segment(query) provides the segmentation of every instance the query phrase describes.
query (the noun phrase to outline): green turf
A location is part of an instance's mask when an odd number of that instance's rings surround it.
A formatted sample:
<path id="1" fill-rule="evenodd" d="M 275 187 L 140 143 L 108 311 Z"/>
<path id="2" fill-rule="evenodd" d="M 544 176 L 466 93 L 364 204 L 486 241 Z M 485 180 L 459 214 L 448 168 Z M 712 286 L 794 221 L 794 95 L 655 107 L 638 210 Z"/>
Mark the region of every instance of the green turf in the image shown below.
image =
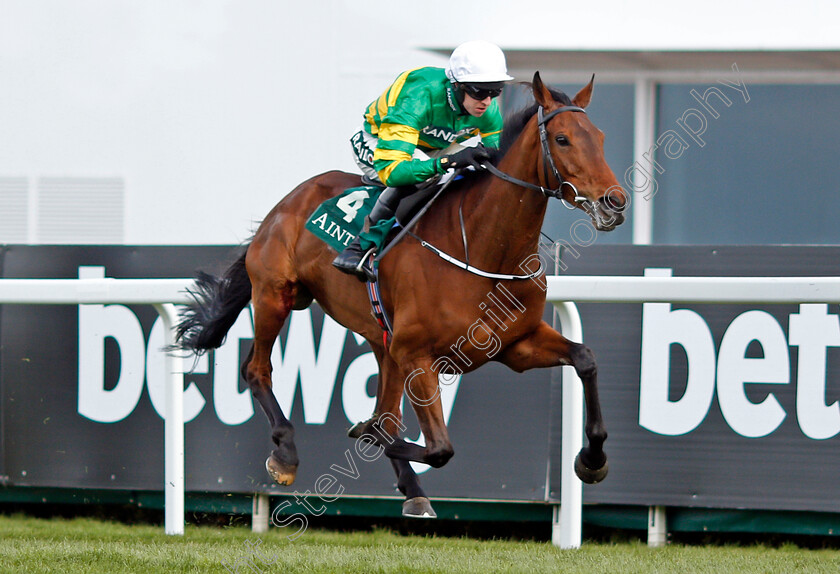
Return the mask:
<path id="1" fill-rule="evenodd" d="M 164 536 L 161 526 L 135 526 L 86 518 L 46 520 L 17 515 L 0 517 L 0 573 L 82 573 L 233 572 L 330 572 L 353 573 L 400 572 L 489 572 L 658 573 L 747 573 L 840 572 L 840 549 L 808 550 L 789 544 L 778 547 L 725 545 L 705 546 L 674 545 L 652 550 L 642 543 L 585 543 L 581 549 L 561 551 L 547 543 L 424 536 L 405 536 L 381 529 L 370 532 L 346 533 L 309 529 L 292 542 L 286 539 L 288 529 L 276 528 L 260 536 L 241 526 L 227 528 L 188 526 L 184 537 Z M 251 570 L 245 563 L 251 557 Z M 233 565 L 240 559 L 239 570 Z"/>

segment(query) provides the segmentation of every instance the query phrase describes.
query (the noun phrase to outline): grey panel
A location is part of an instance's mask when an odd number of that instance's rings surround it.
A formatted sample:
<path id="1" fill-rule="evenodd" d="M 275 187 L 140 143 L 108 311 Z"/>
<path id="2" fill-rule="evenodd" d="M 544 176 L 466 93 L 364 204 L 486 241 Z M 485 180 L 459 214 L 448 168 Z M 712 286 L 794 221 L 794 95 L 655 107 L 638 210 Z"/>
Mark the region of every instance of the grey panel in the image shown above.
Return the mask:
<path id="1" fill-rule="evenodd" d="M 28 210 L 29 206 L 28 193 L 28 178 L 16 177 L 0 177 L 0 243 L 25 243 L 28 239 Z"/>
<path id="2" fill-rule="evenodd" d="M 706 99 L 708 106 L 718 114 L 718 119 L 692 96 L 691 89 L 702 96 L 715 82 L 704 85 L 663 85 L 660 89 L 660 105 L 657 121 L 657 133 L 660 138 L 668 129 L 680 135 L 689 146 L 680 157 L 669 160 L 663 149 L 657 150 L 657 160 L 664 171 L 657 176 L 659 188 L 654 200 L 654 242 L 661 244 L 840 244 L 840 229 L 835 222 L 840 188 L 840 116 L 836 112 L 836 102 L 840 94 L 840 85 L 747 85 L 748 103 L 738 91 L 720 84 L 715 84 L 730 102 L 729 106 L 717 95 L 709 93 Z M 708 125 L 696 142 L 677 124 L 689 110 L 701 113 Z M 702 122 L 690 114 L 684 120 L 698 132 Z"/>
<path id="3" fill-rule="evenodd" d="M 125 182 L 120 178 L 89 178 L 67 177 L 65 178 L 40 178 L 38 182 L 38 242 L 46 244 L 118 244 L 124 241 Z"/>

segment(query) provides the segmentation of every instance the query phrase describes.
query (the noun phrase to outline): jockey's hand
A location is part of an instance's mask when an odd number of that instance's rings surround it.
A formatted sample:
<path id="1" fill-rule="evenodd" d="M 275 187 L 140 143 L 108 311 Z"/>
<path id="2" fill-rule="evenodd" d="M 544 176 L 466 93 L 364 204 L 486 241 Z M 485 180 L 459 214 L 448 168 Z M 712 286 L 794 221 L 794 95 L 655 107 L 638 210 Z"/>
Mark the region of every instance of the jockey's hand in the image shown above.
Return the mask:
<path id="1" fill-rule="evenodd" d="M 450 168 L 459 169 L 471 166 L 479 170 L 482 164 L 490 160 L 490 155 L 486 148 L 482 145 L 475 147 L 468 147 L 451 155 L 442 157 L 440 161 L 441 165 L 445 170 Z"/>

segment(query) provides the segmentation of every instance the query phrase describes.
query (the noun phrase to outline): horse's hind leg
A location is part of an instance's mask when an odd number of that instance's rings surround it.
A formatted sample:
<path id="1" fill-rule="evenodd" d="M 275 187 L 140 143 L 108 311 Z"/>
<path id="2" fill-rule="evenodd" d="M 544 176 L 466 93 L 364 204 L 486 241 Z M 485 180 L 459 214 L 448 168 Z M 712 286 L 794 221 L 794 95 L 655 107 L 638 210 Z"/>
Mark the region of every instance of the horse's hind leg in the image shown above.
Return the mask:
<path id="1" fill-rule="evenodd" d="M 254 306 L 254 342 L 248 358 L 242 366 L 243 376 L 248 383 L 254 398 L 262 406 L 271 426 L 272 439 L 276 446 L 266 462 L 266 468 L 273 480 L 282 485 L 289 485 L 294 482 L 299 461 L 294 442 L 294 428 L 282 411 L 272 391 L 270 354 L 273 346 L 286 319 L 292 308 L 295 296 L 294 286 L 289 284 L 279 287 L 273 282 L 268 285 L 254 283 L 252 299 Z"/>
<path id="2" fill-rule="evenodd" d="M 586 414 L 585 432 L 588 443 L 581 451 L 575 461 L 575 472 L 582 481 L 591 484 L 602 481 L 608 473 L 607 458 L 603 448 L 607 435 L 601 412 L 598 393 L 597 368 L 593 352 L 585 345 L 569 341 L 543 321 L 530 335 L 516 342 L 501 353 L 499 360 L 517 372 L 521 372 L 531 368 L 570 365 L 574 367 L 583 384 Z"/>
<path id="3" fill-rule="evenodd" d="M 403 428 L 400 415 L 401 387 L 383 384 L 399 370 L 390 355 L 385 355 L 383 351 L 375 349 L 380 369 L 376 411 L 371 419 L 354 425 L 348 434 L 351 438 L 364 440 L 378 445 L 385 449 L 397 441 L 404 442 L 399 436 L 399 431 Z M 419 478 L 407 460 L 389 457 L 392 466 L 397 477 L 397 487 L 406 498 L 403 504 L 402 515 L 410 517 L 435 518 L 436 514 L 432 507 L 429 499 L 421 487 Z M 379 417 L 380 412 L 385 414 Z"/>
<path id="4" fill-rule="evenodd" d="M 603 421 L 598 393 L 597 370 L 594 354 L 586 345 L 570 342 L 570 359 L 583 384 L 586 416 L 585 433 L 587 437 L 588 446 L 583 447 L 575 460 L 575 472 L 582 481 L 591 484 L 601 482 L 606 476 L 608 471 L 607 458 L 603 448 L 603 444 L 607 438 L 607 432 Z"/>

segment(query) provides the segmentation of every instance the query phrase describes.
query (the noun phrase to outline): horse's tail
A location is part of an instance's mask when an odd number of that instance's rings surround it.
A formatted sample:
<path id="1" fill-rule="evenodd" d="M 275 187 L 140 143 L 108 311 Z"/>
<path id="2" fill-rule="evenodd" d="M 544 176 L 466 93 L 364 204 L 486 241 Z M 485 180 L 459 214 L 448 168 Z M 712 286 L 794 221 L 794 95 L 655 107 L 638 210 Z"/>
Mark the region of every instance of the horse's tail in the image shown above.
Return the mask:
<path id="1" fill-rule="evenodd" d="M 177 347 L 200 354 L 221 346 L 229 330 L 251 298 L 251 282 L 246 269 L 245 261 L 247 252 L 247 247 L 242 254 L 225 272 L 220 278 L 203 272 L 198 272 L 193 289 L 188 289 L 193 301 L 181 315 L 181 320 L 176 329 Z"/>

